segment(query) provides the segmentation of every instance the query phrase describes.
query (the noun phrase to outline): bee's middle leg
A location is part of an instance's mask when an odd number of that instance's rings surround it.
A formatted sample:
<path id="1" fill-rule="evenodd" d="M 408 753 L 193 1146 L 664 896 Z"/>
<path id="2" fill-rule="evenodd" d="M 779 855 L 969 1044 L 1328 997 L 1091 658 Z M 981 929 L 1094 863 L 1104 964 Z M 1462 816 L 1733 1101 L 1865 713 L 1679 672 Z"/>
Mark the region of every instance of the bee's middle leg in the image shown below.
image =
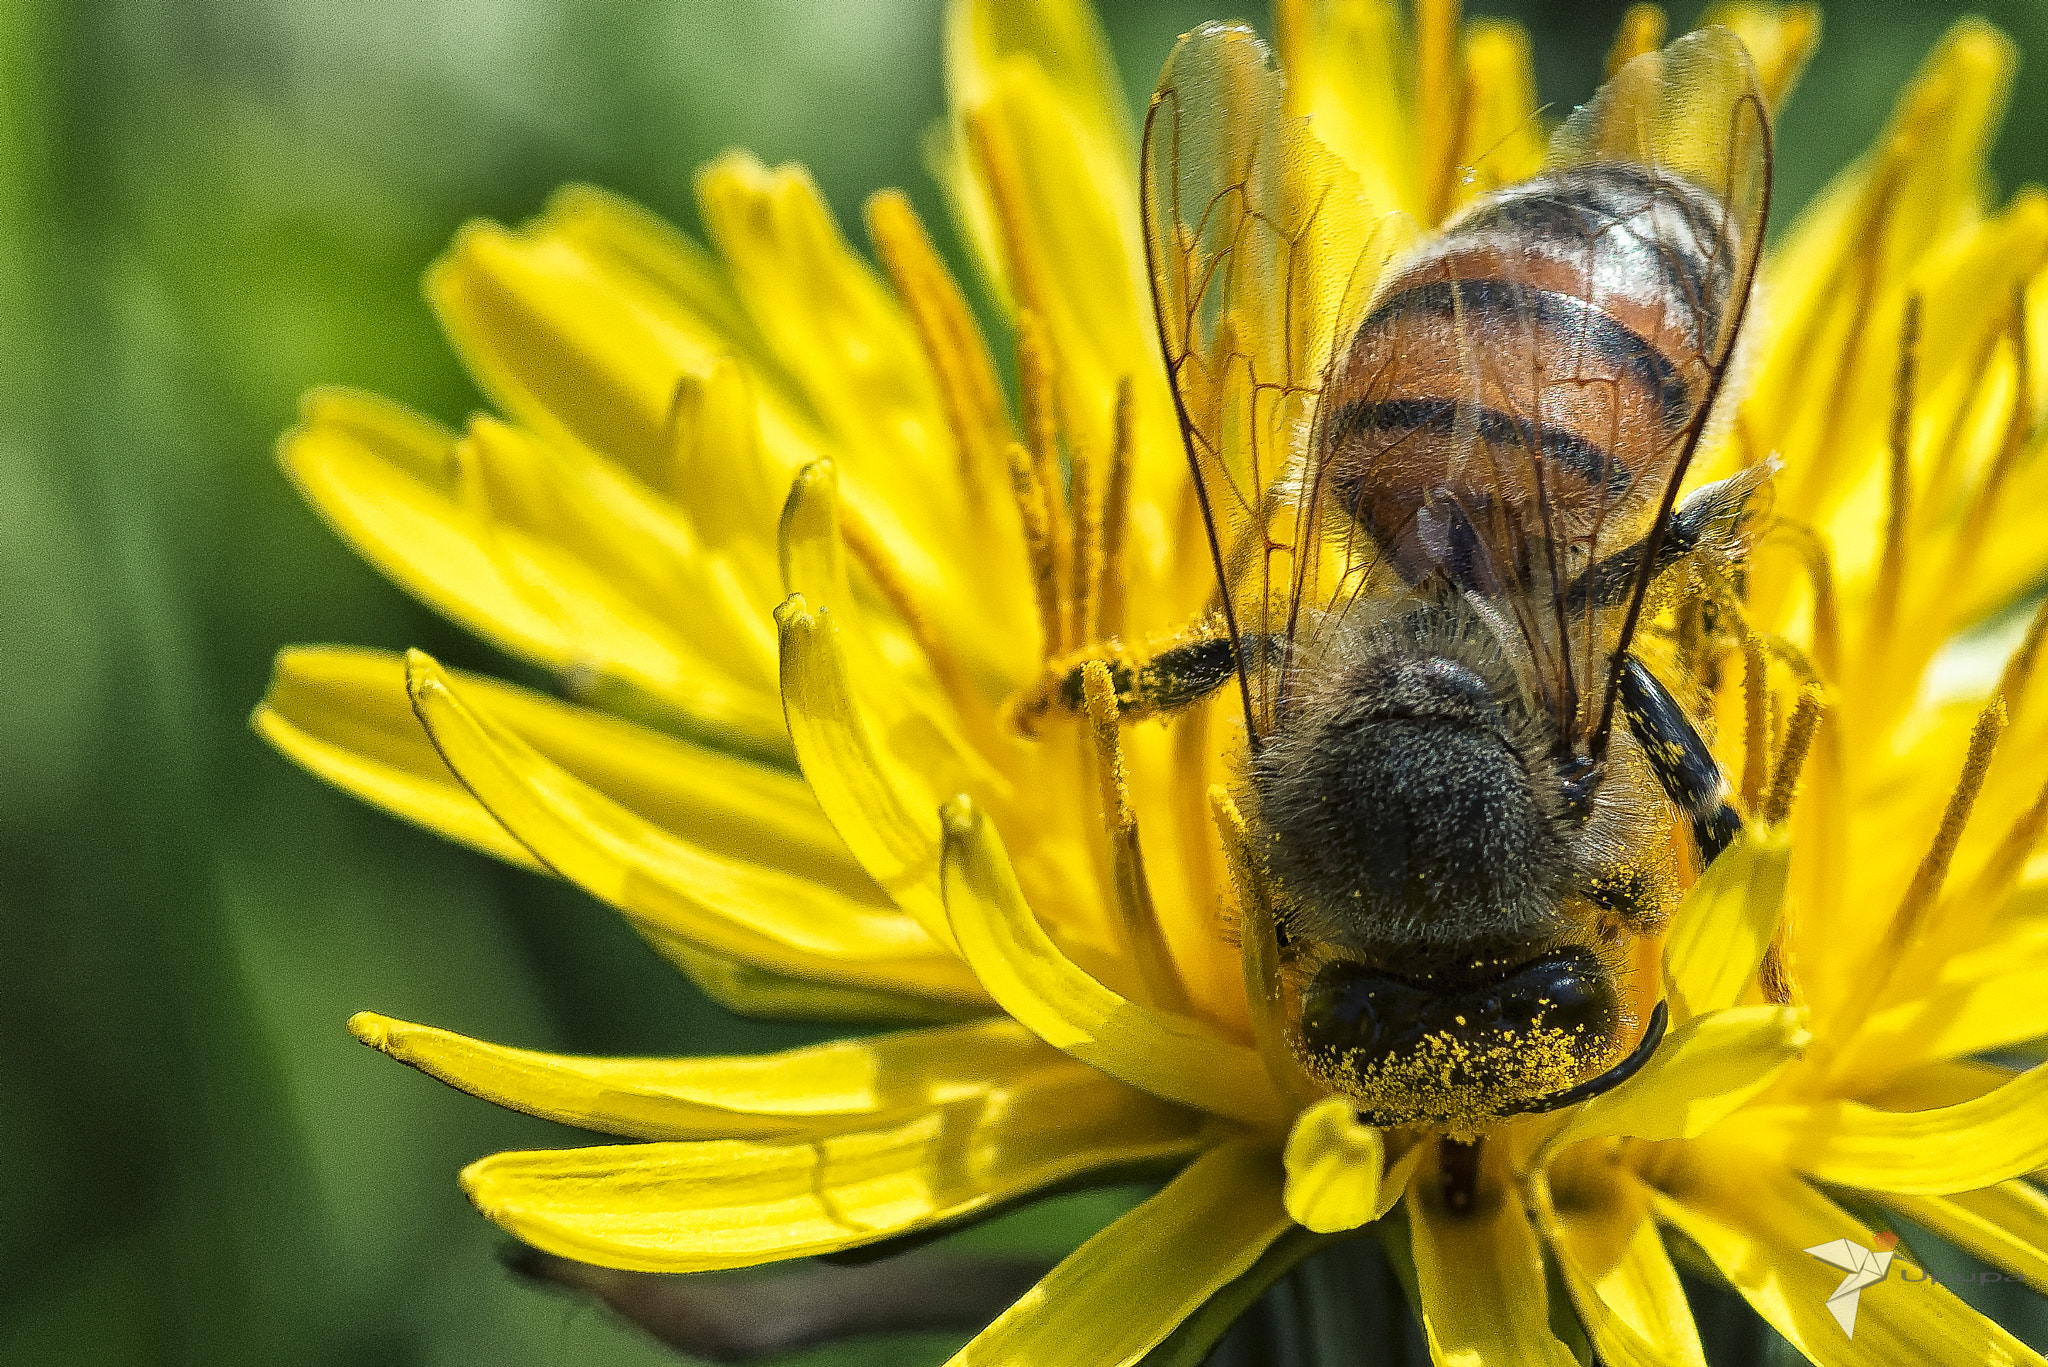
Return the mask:
<path id="1" fill-rule="evenodd" d="M 1621 669 L 1619 703 L 1628 726 L 1642 746 L 1647 761 L 1668 797 L 1686 815 L 1703 866 L 1711 863 L 1735 839 L 1742 827 L 1741 815 L 1727 802 L 1722 773 L 1710 750 L 1674 698 L 1636 657 L 1627 655 Z"/>

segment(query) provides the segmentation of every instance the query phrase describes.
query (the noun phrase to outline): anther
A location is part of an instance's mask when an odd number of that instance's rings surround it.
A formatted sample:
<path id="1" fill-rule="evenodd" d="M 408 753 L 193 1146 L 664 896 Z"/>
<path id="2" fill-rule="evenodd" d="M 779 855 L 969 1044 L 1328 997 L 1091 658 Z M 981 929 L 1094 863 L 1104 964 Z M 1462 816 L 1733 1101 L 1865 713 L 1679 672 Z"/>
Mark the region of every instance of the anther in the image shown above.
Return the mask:
<path id="1" fill-rule="evenodd" d="M 953 276 L 937 254 L 917 214 L 900 190 L 882 190 L 868 200 L 867 219 L 871 241 L 918 333 L 935 378 L 960 455 L 962 477 L 971 494 L 981 490 L 988 471 L 999 462 L 1008 433 L 1007 409 L 987 343 Z"/>
<path id="2" fill-rule="evenodd" d="M 901 566 L 851 504 L 839 504 L 840 533 L 847 553 L 861 564 L 923 652 L 935 678 L 964 721 L 973 729 L 975 740 L 993 746 L 995 735 L 989 701 L 979 690 L 945 634 L 936 627 L 901 570 Z"/>
<path id="3" fill-rule="evenodd" d="M 1226 787 L 1211 784 L 1208 793 L 1212 816 L 1222 840 L 1239 910 L 1238 935 L 1247 1006 L 1255 1044 L 1280 1094 L 1306 1106 L 1323 1093 L 1302 1068 L 1289 1039 L 1278 925 L 1270 884 L 1255 852 L 1248 825 Z"/>
<path id="4" fill-rule="evenodd" d="M 1886 498 L 1887 514 L 1882 552 L 1869 620 L 1868 636 L 1863 644 L 1866 678 L 1882 679 L 1882 669 L 1892 637 L 1905 572 L 1911 504 L 1910 443 L 1915 394 L 1918 340 L 1922 308 L 1921 295 L 1913 292 L 1905 301 L 1890 429 Z"/>
<path id="5" fill-rule="evenodd" d="M 1061 652 L 1059 601 L 1050 534 L 1046 516 L 1046 502 L 1029 455 L 1019 444 L 1011 442 L 1006 451 L 1012 487 L 1020 518 L 1041 625 L 1044 658 L 1051 659 Z"/>
<path id="6" fill-rule="evenodd" d="M 1771 782 L 1758 810 L 1759 818 L 1769 824 L 1779 824 L 1788 819 L 1799 778 L 1819 726 L 1828 710 L 1825 691 L 1819 684 L 1809 684 L 1801 690 Z"/>
<path id="7" fill-rule="evenodd" d="M 1017 357 L 1026 446 L 1041 500 L 1051 567 L 1056 633 L 1047 650 L 1051 654 L 1077 644 L 1073 634 L 1074 547 L 1064 478 L 1059 457 L 1057 379 L 1052 344 L 1042 320 L 1028 308 L 1018 318 Z"/>
<path id="8" fill-rule="evenodd" d="M 1185 988 L 1171 959 L 1146 877 L 1121 740 L 1121 726 L 1115 692 L 1106 663 L 1093 659 L 1082 666 L 1084 700 L 1092 736 L 1102 810 L 1110 856 L 1111 892 L 1119 931 L 1153 1005 L 1185 1013 L 1189 1008 Z"/>
<path id="9" fill-rule="evenodd" d="M 1764 789 L 1768 763 L 1768 683 L 1764 640 L 1752 631 L 1744 638 L 1743 649 L 1744 667 L 1745 739 L 1744 762 L 1740 789 L 1743 811 L 1756 813 Z"/>

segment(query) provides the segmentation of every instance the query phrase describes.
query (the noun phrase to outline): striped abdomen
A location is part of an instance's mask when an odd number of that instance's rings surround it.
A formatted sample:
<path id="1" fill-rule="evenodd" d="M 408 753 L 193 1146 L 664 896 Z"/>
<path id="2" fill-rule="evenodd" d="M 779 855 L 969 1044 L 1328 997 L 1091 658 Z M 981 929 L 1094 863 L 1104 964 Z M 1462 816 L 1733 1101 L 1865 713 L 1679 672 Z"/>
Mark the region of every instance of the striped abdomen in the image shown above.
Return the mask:
<path id="1" fill-rule="evenodd" d="M 1577 572 L 1647 530 L 1685 440 L 1711 390 L 1713 351 L 1730 298 L 1735 247 L 1724 239 L 1719 204 L 1698 188 L 1630 164 L 1596 163 L 1538 177 L 1476 203 L 1380 292 L 1326 395 L 1320 484 L 1337 507 L 1357 519 L 1410 582 L 1439 567 L 1461 585 L 1485 591 Z"/>

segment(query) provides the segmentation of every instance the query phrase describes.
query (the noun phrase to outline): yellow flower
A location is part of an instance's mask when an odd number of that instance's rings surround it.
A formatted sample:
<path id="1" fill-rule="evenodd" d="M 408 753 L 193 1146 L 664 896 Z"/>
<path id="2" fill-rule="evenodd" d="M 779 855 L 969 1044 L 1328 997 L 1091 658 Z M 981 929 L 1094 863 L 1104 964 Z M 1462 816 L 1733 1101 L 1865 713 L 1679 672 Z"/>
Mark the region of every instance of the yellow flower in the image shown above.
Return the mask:
<path id="1" fill-rule="evenodd" d="M 2032 687 L 2039 618 L 1996 682 L 1928 671 L 1943 643 L 2048 574 L 2036 277 L 2048 255 L 2048 200 L 2029 189 L 1995 212 L 1983 202 L 1983 157 L 2013 64 L 2004 38 L 1964 20 L 1933 53 L 1874 150 L 1811 205 L 1768 261 L 1733 418 L 1699 453 L 1696 482 L 1776 454 L 1784 474 L 1740 597 L 1684 597 L 1644 637 L 1692 675 L 1750 826 L 1692 889 L 1643 975 L 1669 998 L 1672 1032 L 1637 1078 L 1582 1105 L 1487 1127 L 1470 1211 L 1448 1210 L 1436 1135 L 1372 1129 L 1304 1073 L 1289 1047 L 1269 894 L 1227 797 L 1242 736 L 1228 696 L 1154 724 L 1119 722 L 1110 671 L 1088 666 L 1069 709 L 1049 695 L 1099 640 L 1165 640 L 1200 617 L 1215 591 L 1149 301 L 1134 134 L 1091 16 L 1072 2 L 957 3 L 948 30 L 950 117 L 933 158 L 975 260 L 1016 334 L 1017 416 L 972 313 L 901 195 L 869 201 L 876 270 L 846 244 L 804 173 L 725 156 L 698 183 L 713 254 L 600 191 L 569 189 L 519 231 L 472 224 L 429 274 L 429 298 L 499 412 L 456 433 L 366 394 L 318 392 L 280 450 L 287 472 L 343 537 L 426 603 L 559 677 L 584 706 L 374 651 L 288 650 L 255 725 L 307 768 L 398 815 L 599 896 L 715 997 L 743 1013 L 921 1022 L 924 1028 L 760 1058 L 585 1060 L 531 1053 L 364 1014 L 359 1038 L 486 1099 L 644 1143 L 488 1157 L 462 1179 L 482 1212 L 537 1248 L 617 1268 L 686 1272 L 806 1257 L 952 1223 L 1091 1173 L 1174 1174 L 961 1352 L 959 1362 L 1131 1363 L 1210 1303 L 1177 1343 L 1191 1361 L 1237 1307 L 1326 1239 L 1379 1221 L 1439 1362 L 1569 1362 L 1546 1292 L 1547 1263 L 1605 1362 L 1703 1360 L 1665 1238 L 1704 1261 L 1815 1361 L 2039 1361 L 1932 1281 L 1867 1289 L 1851 1340 L 1827 1306 L 1840 1272 L 1803 1251 L 1899 1214 L 2048 1289 L 2048 1203 L 2025 1177 L 2048 1165 L 2048 1075 L 1977 1060 L 2048 1035 L 2048 867 L 2031 858 L 2047 816 L 2048 689 Z M 1427 225 L 1541 160 L 1526 39 L 1517 27 L 1425 3 L 1407 35 L 1390 5 L 1285 3 L 1274 23 L 1298 157 L 1290 196 L 1341 184 L 1390 222 Z M 1818 33 L 1810 10 L 1733 6 L 1718 17 L 1746 39 L 1768 100 L 1782 101 Z M 1637 10 L 1615 56 L 1655 47 L 1662 20 Z M 1346 269 L 1361 247 L 1333 236 L 1306 245 Z"/>

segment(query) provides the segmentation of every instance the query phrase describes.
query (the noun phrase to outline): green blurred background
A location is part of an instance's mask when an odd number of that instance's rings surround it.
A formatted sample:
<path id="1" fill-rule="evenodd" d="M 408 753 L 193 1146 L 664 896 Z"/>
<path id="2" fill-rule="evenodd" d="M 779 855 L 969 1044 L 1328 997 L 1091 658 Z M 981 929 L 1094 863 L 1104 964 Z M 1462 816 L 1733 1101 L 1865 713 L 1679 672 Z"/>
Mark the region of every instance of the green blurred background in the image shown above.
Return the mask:
<path id="1" fill-rule="evenodd" d="M 601 1314 L 514 1285 L 495 1263 L 496 1235 L 457 1194 L 453 1173 L 481 1153 L 580 1138 L 451 1092 L 352 1043 L 341 1022 L 366 1007 L 523 1045 L 587 1052 L 706 1052 L 779 1046 L 819 1032 L 735 1020 L 706 1003 L 603 909 L 575 891 L 501 868 L 344 800 L 271 754 L 245 728 L 277 646 L 313 640 L 427 648 L 456 663 L 519 672 L 414 605 L 353 559 L 290 494 L 269 453 L 309 385 L 368 386 L 453 421 L 480 404 L 419 298 L 419 272 L 465 217 L 523 218 L 566 180 L 606 184 L 692 226 L 692 168 L 730 144 L 810 164 L 845 222 L 873 187 L 903 184 L 933 222 L 941 213 L 915 149 L 941 107 L 939 0 L 738 0 L 624 4 L 606 0 L 0 0 L 0 933 L 7 1027 L 0 1034 L 0 1360 L 8 1363 L 627 1364 L 670 1360 Z M 1780 128 L 1780 204 L 1796 207 L 1875 131 L 1898 84 L 1961 7 L 1862 3 L 1831 8 L 1823 48 Z M 1537 34 L 1544 98 L 1565 109 L 1592 90 L 1619 7 L 1557 3 L 1520 10 Z M 1175 35 L 1215 7 L 1114 4 L 1104 16 L 1136 107 Z M 2044 173 L 2048 66 L 2023 68 L 1997 165 L 2000 193 Z M 1054 1252 L 1102 1214 L 1087 1202 L 1009 1231 L 1014 1242 Z M 2029 50 L 2048 54 L 2048 10 L 2014 0 L 1987 11 Z"/>

